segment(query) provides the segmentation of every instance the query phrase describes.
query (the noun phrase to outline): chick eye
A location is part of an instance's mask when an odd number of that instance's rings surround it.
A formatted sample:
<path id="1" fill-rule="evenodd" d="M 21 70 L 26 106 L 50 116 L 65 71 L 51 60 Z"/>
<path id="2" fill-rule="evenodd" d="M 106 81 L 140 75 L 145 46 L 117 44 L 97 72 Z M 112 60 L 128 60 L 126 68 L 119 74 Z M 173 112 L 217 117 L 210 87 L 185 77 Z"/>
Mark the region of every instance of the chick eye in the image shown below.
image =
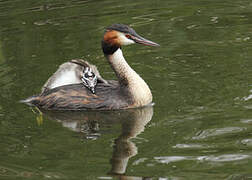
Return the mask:
<path id="1" fill-rule="evenodd" d="M 131 35 L 127 34 L 124 36 L 127 37 L 129 39 L 131 39 Z"/>

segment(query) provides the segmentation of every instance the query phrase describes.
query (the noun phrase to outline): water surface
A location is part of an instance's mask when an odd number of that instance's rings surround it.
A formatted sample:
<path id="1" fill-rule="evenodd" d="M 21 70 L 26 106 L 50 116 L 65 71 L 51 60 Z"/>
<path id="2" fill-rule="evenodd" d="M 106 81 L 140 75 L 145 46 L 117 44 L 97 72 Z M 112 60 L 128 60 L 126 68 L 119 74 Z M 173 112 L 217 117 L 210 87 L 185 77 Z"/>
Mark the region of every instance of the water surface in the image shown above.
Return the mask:
<path id="1" fill-rule="evenodd" d="M 172 0 L 168 1 L 139 1 L 126 0 L 122 2 L 113 0 L 99 1 L 64 0 L 58 1 L 0 0 L 0 141 L 0 179 L 142 179 L 146 178 L 155 179 L 252 179 L 252 65 L 251 61 L 252 53 L 252 3 L 247 0 L 233 1 L 229 0 L 179 1 Z M 160 48 L 147 47 L 136 45 L 123 48 L 124 55 L 131 66 L 146 80 L 153 92 L 155 106 L 137 110 L 106 112 L 78 112 L 74 113 L 54 112 L 39 112 L 18 102 L 19 100 L 40 92 L 41 87 L 61 63 L 73 58 L 83 58 L 97 65 L 102 75 L 108 79 L 116 79 L 103 56 L 100 47 L 100 41 L 105 27 L 117 22 L 131 25 L 142 36 L 161 44 Z"/>

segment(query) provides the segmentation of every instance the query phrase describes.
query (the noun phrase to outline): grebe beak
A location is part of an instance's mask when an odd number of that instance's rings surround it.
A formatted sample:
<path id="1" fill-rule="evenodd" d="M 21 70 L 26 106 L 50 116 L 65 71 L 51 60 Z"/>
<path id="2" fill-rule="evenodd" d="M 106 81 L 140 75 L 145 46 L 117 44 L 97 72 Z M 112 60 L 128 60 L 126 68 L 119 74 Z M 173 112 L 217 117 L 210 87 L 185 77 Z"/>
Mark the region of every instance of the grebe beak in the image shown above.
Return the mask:
<path id="1" fill-rule="evenodd" d="M 156 43 L 146 39 L 137 34 L 133 34 L 135 35 L 131 35 L 131 39 L 137 43 L 142 44 L 148 46 L 160 46 L 160 45 Z"/>

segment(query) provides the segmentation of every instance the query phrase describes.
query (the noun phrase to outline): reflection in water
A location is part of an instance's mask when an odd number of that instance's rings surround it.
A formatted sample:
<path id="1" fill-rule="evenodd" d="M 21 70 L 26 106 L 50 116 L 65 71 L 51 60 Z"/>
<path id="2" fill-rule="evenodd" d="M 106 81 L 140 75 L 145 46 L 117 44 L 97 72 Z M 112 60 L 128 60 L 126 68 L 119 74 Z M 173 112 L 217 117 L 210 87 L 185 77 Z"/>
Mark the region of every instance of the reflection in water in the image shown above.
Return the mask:
<path id="1" fill-rule="evenodd" d="M 121 133 L 114 141 L 113 152 L 112 157 L 110 161 L 111 165 L 111 169 L 108 175 L 118 176 L 124 179 L 138 179 L 141 177 L 133 177 L 125 176 L 125 174 L 128 162 L 129 159 L 137 154 L 137 148 L 135 144 L 129 140 L 132 138 L 134 138 L 139 134 L 144 131 L 145 125 L 152 119 L 153 113 L 153 106 L 149 106 L 143 108 L 118 111 L 105 111 L 73 112 L 61 112 L 43 111 L 43 114 L 47 116 L 51 119 L 61 122 L 63 126 L 68 128 L 76 132 L 83 132 L 86 136 L 87 139 L 94 139 L 98 138 L 101 134 L 99 132 L 99 128 L 100 124 L 115 123 L 113 124 L 120 123 L 122 128 Z M 36 118 L 41 120 L 41 114 L 39 114 L 39 118 Z"/>

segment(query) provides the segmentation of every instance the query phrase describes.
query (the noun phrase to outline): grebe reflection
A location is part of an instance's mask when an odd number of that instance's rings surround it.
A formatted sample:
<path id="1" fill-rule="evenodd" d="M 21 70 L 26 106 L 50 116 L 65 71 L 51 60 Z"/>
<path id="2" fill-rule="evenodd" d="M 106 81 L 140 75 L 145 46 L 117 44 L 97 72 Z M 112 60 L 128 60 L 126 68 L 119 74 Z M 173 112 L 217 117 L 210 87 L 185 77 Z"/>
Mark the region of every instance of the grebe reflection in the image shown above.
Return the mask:
<path id="1" fill-rule="evenodd" d="M 95 139 L 102 135 L 99 128 L 107 124 L 121 124 L 121 132 L 119 136 L 114 140 L 113 151 L 111 159 L 109 160 L 111 164 L 111 169 L 107 174 L 123 177 L 121 176 L 127 177 L 125 174 L 129 159 L 137 154 L 137 148 L 136 144 L 131 141 L 131 139 L 137 137 L 140 133 L 144 131 L 146 124 L 152 119 L 153 113 L 153 107 L 151 106 L 141 108 L 124 110 L 116 111 L 106 111 L 100 112 L 96 111 L 78 112 L 62 112 L 44 111 L 43 114 L 51 119 L 62 123 L 63 126 L 68 128 L 76 132 L 86 133 L 85 137 L 88 139 L 91 138 Z M 89 130 L 83 132 L 83 128 L 84 129 Z"/>

